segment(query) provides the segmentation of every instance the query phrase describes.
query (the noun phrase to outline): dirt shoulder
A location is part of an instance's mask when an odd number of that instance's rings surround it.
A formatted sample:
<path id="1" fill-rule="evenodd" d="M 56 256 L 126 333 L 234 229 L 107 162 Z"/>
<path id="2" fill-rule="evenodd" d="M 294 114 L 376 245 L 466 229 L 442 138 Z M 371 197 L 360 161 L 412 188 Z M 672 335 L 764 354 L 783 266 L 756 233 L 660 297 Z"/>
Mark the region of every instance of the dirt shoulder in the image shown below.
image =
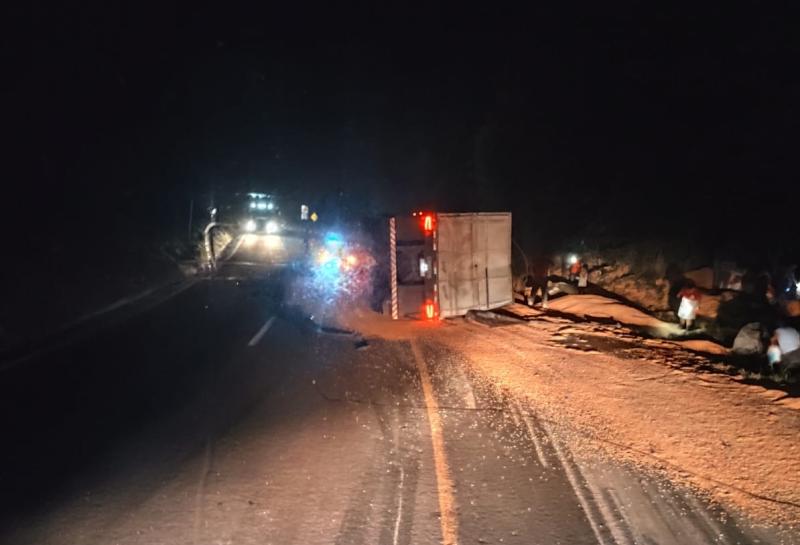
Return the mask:
<path id="1" fill-rule="evenodd" d="M 495 328 L 466 323 L 441 328 L 435 332 L 435 339 L 464 354 L 479 374 L 528 401 L 537 413 L 567 431 L 575 455 L 590 460 L 601 455 L 632 463 L 704 492 L 711 499 L 743 512 L 756 521 L 792 527 L 800 524 L 800 413 L 781 392 L 744 384 L 716 370 L 714 363 L 680 347 L 626 342 L 625 335 L 613 335 L 593 324 L 576 324 L 555 319 Z"/>
<path id="2" fill-rule="evenodd" d="M 96 240 L 53 241 L 16 258 L 0 275 L 0 353 L 32 350 L 55 335 L 59 335 L 78 324 L 111 308 L 117 308 L 154 290 L 185 281 L 186 277 L 176 257 L 163 248 L 137 240 L 109 240 L 101 237 Z"/>

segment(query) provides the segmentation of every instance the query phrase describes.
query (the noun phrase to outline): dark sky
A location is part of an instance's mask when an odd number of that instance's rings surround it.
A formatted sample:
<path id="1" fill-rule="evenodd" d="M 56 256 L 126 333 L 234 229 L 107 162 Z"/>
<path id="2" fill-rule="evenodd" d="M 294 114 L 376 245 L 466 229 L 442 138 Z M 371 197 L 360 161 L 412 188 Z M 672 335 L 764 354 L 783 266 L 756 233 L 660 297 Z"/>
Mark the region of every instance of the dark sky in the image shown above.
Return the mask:
<path id="1" fill-rule="evenodd" d="M 103 202 L 132 203 L 166 217 L 190 193 L 259 187 L 323 197 L 343 192 L 349 208 L 373 213 L 431 206 L 449 210 L 512 209 L 524 228 L 576 234 L 604 231 L 642 236 L 669 233 L 704 237 L 716 244 L 745 237 L 751 245 L 792 224 L 800 80 L 797 69 L 798 41 L 789 13 L 766 13 L 755 4 L 712 12 L 585 11 L 575 6 L 558 13 L 549 10 L 467 9 L 382 3 L 349 8 L 301 7 L 232 12 L 217 6 L 152 7 L 106 3 L 67 8 L 41 3 L 16 8 L 7 20 L 5 88 L 11 142 L 11 181 L 3 191 L 22 192 L 20 211 L 33 201 L 62 217 L 65 202 L 73 202 L 88 219 Z"/>

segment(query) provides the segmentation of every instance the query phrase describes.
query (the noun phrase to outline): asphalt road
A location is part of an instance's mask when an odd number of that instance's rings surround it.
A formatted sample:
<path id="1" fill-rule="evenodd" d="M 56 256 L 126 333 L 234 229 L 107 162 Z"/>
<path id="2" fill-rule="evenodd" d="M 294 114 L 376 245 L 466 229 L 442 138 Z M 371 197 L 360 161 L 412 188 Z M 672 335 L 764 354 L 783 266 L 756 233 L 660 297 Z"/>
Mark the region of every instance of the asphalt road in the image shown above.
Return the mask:
<path id="1" fill-rule="evenodd" d="M 435 333 L 412 341 L 371 340 L 365 348 L 352 336 L 325 332 L 293 303 L 297 275 L 288 264 L 299 248 L 294 241 L 267 253 L 251 245 L 240 244 L 215 279 L 201 282 L 147 311 L 99 329 L 88 338 L 4 370 L 0 378 L 3 445 L 0 456 L 0 542 L 18 544 L 236 544 L 252 544 L 605 543 L 751 543 L 765 536 L 745 535 L 733 521 L 719 522 L 719 513 L 683 493 L 620 468 L 609 468 L 590 476 L 571 459 L 567 448 L 528 407 L 471 374 L 461 355 L 436 344 Z"/>

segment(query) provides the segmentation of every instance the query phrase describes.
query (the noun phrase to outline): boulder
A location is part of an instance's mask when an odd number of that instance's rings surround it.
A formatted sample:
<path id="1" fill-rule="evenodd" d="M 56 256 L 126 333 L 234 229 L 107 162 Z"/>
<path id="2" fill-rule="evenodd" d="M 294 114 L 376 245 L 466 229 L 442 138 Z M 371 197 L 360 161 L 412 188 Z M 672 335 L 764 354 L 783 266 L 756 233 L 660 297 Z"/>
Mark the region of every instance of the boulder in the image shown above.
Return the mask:
<path id="1" fill-rule="evenodd" d="M 733 345 L 732 352 L 739 355 L 755 355 L 764 353 L 765 348 L 761 338 L 761 325 L 757 322 L 753 322 L 747 324 L 740 329 L 734 341 Z"/>
<path id="2" fill-rule="evenodd" d="M 698 312 L 698 316 L 712 319 L 716 319 L 718 315 L 718 311 L 721 304 L 729 302 L 735 298 L 736 294 L 728 291 L 717 294 L 704 294 L 700 301 Z"/>
<path id="3" fill-rule="evenodd" d="M 621 296 L 651 311 L 668 309 L 668 293 L 669 285 L 666 279 L 641 272 L 633 268 L 629 264 L 616 262 L 607 264 L 590 271 L 590 282 L 606 290 Z"/>
<path id="4" fill-rule="evenodd" d="M 800 317 L 800 300 L 790 300 L 785 303 L 785 313 L 790 317 Z"/>
<path id="5" fill-rule="evenodd" d="M 684 277 L 694 281 L 695 286 L 706 289 L 713 289 L 714 270 L 709 267 L 705 267 L 684 273 Z"/>

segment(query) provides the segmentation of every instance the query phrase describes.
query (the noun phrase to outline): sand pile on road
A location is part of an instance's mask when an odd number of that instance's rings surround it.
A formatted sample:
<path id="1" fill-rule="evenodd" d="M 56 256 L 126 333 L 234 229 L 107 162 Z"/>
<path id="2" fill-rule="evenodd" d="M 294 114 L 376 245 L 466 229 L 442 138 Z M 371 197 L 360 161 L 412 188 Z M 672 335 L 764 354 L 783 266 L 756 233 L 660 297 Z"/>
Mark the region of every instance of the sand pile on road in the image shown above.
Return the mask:
<path id="1" fill-rule="evenodd" d="M 714 499 L 764 521 L 800 525 L 800 412 L 780 404 L 774 393 L 760 387 L 741 384 L 724 375 L 673 369 L 654 359 L 630 359 L 602 353 L 584 353 L 552 345 L 551 338 L 558 326 L 541 323 L 489 329 L 470 325 L 444 330 L 436 339 L 463 353 L 481 376 L 527 400 L 538 414 L 570 430 L 575 454 L 588 458 L 610 455 L 668 475 L 674 481 L 696 487 Z M 589 295 L 576 300 L 588 314 L 607 306 Z M 563 308 L 575 308 L 565 302 Z M 627 316 L 638 319 L 633 312 Z"/>
<path id="2" fill-rule="evenodd" d="M 678 325 L 662 321 L 637 309 L 603 296 L 597 295 L 567 295 L 549 302 L 548 308 L 560 312 L 577 316 L 583 318 L 611 319 L 621 324 L 646 328 L 659 337 L 666 337 L 679 334 L 683 331 Z"/>
<path id="3" fill-rule="evenodd" d="M 453 327 L 455 323 L 448 321 L 434 321 L 416 320 L 404 318 L 392 321 L 391 316 L 377 313 L 358 305 L 343 305 L 337 307 L 335 316 L 331 316 L 331 322 L 342 328 L 354 331 L 365 337 L 378 337 L 391 340 L 402 340 L 412 338 L 429 331 Z"/>
<path id="4" fill-rule="evenodd" d="M 697 339 L 696 340 L 675 341 L 675 343 L 684 348 L 697 352 L 716 355 L 729 355 L 731 351 L 727 348 L 714 342 L 706 340 Z"/>

